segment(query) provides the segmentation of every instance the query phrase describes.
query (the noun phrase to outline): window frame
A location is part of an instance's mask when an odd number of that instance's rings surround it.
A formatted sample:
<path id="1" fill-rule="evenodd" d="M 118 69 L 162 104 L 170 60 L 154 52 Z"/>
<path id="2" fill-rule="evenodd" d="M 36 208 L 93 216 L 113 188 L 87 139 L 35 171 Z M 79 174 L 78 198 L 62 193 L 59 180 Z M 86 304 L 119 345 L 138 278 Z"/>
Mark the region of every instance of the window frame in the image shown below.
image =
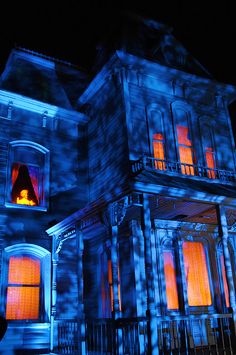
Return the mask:
<path id="1" fill-rule="evenodd" d="M 40 284 L 39 307 L 39 319 L 29 319 L 19 320 L 9 319 L 8 322 L 19 323 L 40 323 L 49 322 L 50 317 L 51 297 L 51 253 L 47 250 L 39 246 L 32 244 L 21 243 L 16 245 L 11 246 L 4 249 L 3 258 L 3 281 L 1 293 L 1 297 L 3 301 L 1 306 L 1 310 L 2 314 L 6 315 L 7 289 L 9 285 L 8 282 L 8 277 L 9 263 L 10 257 L 15 256 L 25 256 L 40 259 Z"/>
<path id="2" fill-rule="evenodd" d="M 49 194 L 49 150 L 37 143 L 31 141 L 21 140 L 9 142 L 8 166 L 7 169 L 6 183 L 5 196 L 5 206 L 9 208 L 26 209 L 43 211 L 47 211 Z M 13 163 L 19 163 L 23 165 L 34 166 L 39 168 L 40 174 L 39 188 L 40 204 L 37 206 L 33 206 L 22 204 L 13 203 L 11 200 L 12 184 L 12 167 Z M 42 166 L 31 162 L 20 161 L 15 158 L 18 148 L 27 148 L 35 150 L 39 155 L 40 153 L 43 161 Z"/>
<path id="3" fill-rule="evenodd" d="M 184 242 L 201 243 L 203 247 L 205 255 L 206 261 L 207 273 L 208 271 L 209 286 L 212 303 L 211 305 L 190 306 L 188 302 L 187 287 L 186 277 L 185 273 L 184 264 L 184 255 L 183 258 L 183 268 L 182 272 L 183 276 L 185 279 L 186 295 L 187 299 L 186 299 L 188 310 L 189 308 L 190 313 L 196 314 L 201 313 L 213 313 L 215 310 L 215 295 L 213 285 L 213 276 L 211 270 L 212 270 L 210 260 L 210 255 L 208 243 L 208 240 L 203 237 L 196 236 L 192 235 L 194 236 L 190 236 L 181 238 L 182 244 L 182 256 L 183 254 L 183 244 Z"/>

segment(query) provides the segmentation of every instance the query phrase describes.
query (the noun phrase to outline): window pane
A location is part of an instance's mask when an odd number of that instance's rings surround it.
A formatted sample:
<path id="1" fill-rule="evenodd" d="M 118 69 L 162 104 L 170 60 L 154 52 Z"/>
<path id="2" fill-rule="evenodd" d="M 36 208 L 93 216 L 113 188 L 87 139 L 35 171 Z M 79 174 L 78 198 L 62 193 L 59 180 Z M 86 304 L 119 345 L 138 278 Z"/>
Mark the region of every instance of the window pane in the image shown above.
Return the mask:
<path id="1" fill-rule="evenodd" d="M 196 242 L 183 242 L 183 250 L 185 273 L 187 285 L 188 300 L 189 306 L 208 306 L 212 304 L 207 265 L 205 252 L 202 243 Z"/>
<path id="2" fill-rule="evenodd" d="M 164 144 L 163 135 L 160 133 L 158 133 L 153 135 L 153 150 L 154 158 L 158 159 L 158 161 L 155 161 L 155 168 L 159 170 L 165 170 L 166 168 L 165 163 L 163 162 L 165 159 L 164 148 Z"/>
<path id="3" fill-rule="evenodd" d="M 6 315 L 6 319 L 11 320 L 22 320 L 26 319 L 35 320 L 39 318 L 39 287 L 29 287 L 8 287 L 7 292 L 7 300 Z"/>
<path id="4" fill-rule="evenodd" d="M 164 268 L 165 280 L 166 288 L 167 308 L 170 309 L 179 309 L 178 294 L 177 290 L 176 275 L 174 262 L 173 253 L 171 252 L 165 252 L 163 253 L 164 259 Z"/>
<path id="5" fill-rule="evenodd" d="M 9 261 L 8 283 L 9 284 L 14 284 L 35 285 L 39 285 L 40 283 L 40 260 L 25 256 L 20 256 L 22 257 L 11 257 Z"/>
<path id="6" fill-rule="evenodd" d="M 229 307 L 230 307 L 229 294 L 228 286 L 227 281 L 225 266 L 224 258 L 223 253 L 220 257 L 221 268 L 222 272 L 223 282 L 224 287 L 224 291 L 226 306 Z"/>
<path id="7" fill-rule="evenodd" d="M 6 318 L 12 320 L 27 319 L 31 319 L 31 320 L 39 318 L 39 307 L 40 285 L 40 259 L 34 258 L 27 256 L 12 256 L 9 260 L 8 283 L 7 293 L 6 312 Z"/>
<path id="8" fill-rule="evenodd" d="M 184 174 L 190 175 L 194 175 L 193 160 L 193 156 L 192 145 L 191 141 L 188 137 L 188 127 L 177 125 L 177 135 L 179 152 L 179 156 L 181 164 L 181 172 Z"/>
<path id="9" fill-rule="evenodd" d="M 215 170 L 215 162 L 213 149 L 209 147 L 207 147 L 205 152 L 207 167 L 210 169 L 207 172 L 209 178 L 214 179 L 216 178 Z"/>

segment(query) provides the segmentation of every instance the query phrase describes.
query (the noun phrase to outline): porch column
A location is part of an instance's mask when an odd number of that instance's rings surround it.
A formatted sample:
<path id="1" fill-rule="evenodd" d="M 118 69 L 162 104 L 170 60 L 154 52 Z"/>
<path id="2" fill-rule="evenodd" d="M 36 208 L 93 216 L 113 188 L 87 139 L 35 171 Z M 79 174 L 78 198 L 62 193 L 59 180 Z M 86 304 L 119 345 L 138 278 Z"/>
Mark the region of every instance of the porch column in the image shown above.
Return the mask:
<path id="1" fill-rule="evenodd" d="M 145 272 L 144 249 L 144 242 L 142 230 L 139 221 L 135 220 L 131 220 L 129 223 L 132 246 L 132 255 L 134 271 L 135 280 L 136 296 L 136 307 L 137 317 L 141 317 L 145 316 L 146 308 L 146 281 Z"/>
<path id="2" fill-rule="evenodd" d="M 228 229 L 226 215 L 225 206 L 221 205 L 219 205 L 215 208 L 217 208 L 218 219 L 219 229 L 219 233 L 222 239 L 223 251 L 225 266 L 227 281 L 229 292 L 230 305 L 232 309 L 233 317 L 234 321 L 235 331 L 236 333 L 236 301 L 234 285 L 233 278 L 233 274 L 230 256 L 230 253 L 228 247 Z"/>
<path id="3" fill-rule="evenodd" d="M 58 253 L 56 249 L 56 245 L 58 244 L 57 239 L 57 238 L 54 234 L 52 237 L 52 273 L 51 292 L 51 306 L 50 325 L 50 351 L 53 351 L 54 347 L 54 321 L 56 314 L 56 309 L 57 291 L 57 286 L 56 279 L 58 260 Z"/>
<path id="4" fill-rule="evenodd" d="M 78 324 L 80 327 L 80 336 L 78 340 L 80 342 L 81 346 L 81 354 L 84 355 L 86 354 L 85 333 L 85 321 L 84 308 L 83 297 L 84 289 L 83 268 L 83 252 L 84 250 L 83 235 L 82 231 L 80 227 L 77 227 L 76 230 L 77 247 L 78 269 Z"/>
<path id="5" fill-rule="evenodd" d="M 144 237 L 145 262 L 146 281 L 147 289 L 147 316 L 149 317 L 150 325 L 150 354 L 159 355 L 158 342 L 158 328 L 157 313 L 155 305 L 154 292 L 154 278 L 152 266 L 152 257 L 151 234 L 151 222 L 149 201 L 148 194 L 143 194 L 142 220 L 142 226 Z"/>
<path id="6" fill-rule="evenodd" d="M 189 314 L 188 295 L 187 286 L 187 282 L 185 272 L 184 260 L 183 251 L 183 241 L 180 234 L 177 237 L 177 246 L 178 256 L 177 261 L 178 259 L 179 272 L 181 280 L 181 285 L 178 285 L 178 289 L 181 289 L 182 296 L 179 300 L 182 304 L 183 310 L 184 308 L 185 315 L 187 315 Z"/>

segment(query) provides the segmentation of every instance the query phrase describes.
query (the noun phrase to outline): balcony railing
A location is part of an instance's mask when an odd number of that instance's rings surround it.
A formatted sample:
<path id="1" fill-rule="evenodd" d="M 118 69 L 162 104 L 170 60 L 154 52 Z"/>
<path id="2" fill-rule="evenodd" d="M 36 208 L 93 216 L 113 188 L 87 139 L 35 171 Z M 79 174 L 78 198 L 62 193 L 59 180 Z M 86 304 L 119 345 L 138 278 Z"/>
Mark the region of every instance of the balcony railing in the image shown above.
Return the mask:
<path id="1" fill-rule="evenodd" d="M 222 181 L 229 182 L 234 182 L 236 179 L 236 172 L 234 171 L 205 167 L 205 166 L 186 164 L 188 163 L 174 162 L 165 160 L 161 160 L 156 158 L 144 156 L 140 159 L 132 162 L 132 169 L 133 173 L 137 173 L 144 169 L 148 169 L 147 168 L 159 171 L 160 172 L 168 172 L 180 174 L 188 176 L 195 176 L 203 178 L 211 179 L 218 179 Z"/>
<path id="2" fill-rule="evenodd" d="M 156 345 L 159 355 L 176 354 L 187 354 L 191 355 L 195 354 L 236 355 L 236 344 L 235 333 L 232 316 L 231 314 L 222 315 L 216 314 L 214 315 L 201 315 L 181 316 L 156 318 L 157 323 L 156 334 Z M 86 337 L 85 336 L 86 348 L 86 354 L 90 355 L 95 354 L 112 354 L 146 355 L 151 354 L 150 349 L 150 335 L 149 318 L 141 318 L 119 319 L 115 321 L 111 319 L 103 319 L 89 320 L 85 321 Z M 60 332 L 58 332 L 58 353 L 65 354 L 81 354 L 81 348 L 79 344 L 79 337 L 78 326 L 76 322 L 71 326 L 72 322 L 64 321 L 60 321 Z M 59 338 L 63 335 L 63 341 Z M 73 340 L 77 343 L 73 345 Z M 68 336 L 68 341 L 65 340 Z"/>

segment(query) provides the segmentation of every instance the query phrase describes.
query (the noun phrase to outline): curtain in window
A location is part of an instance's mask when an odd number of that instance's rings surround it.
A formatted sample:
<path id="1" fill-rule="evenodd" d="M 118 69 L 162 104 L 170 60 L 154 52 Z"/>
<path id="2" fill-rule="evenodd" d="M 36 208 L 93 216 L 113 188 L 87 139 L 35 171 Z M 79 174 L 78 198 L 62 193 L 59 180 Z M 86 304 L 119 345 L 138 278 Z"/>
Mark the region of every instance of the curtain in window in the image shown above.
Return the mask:
<path id="1" fill-rule="evenodd" d="M 222 274 L 224 290 L 225 301 L 226 303 L 226 307 L 230 307 L 229 294 L 228 284 L 227 281 L 225 265 L 224 256 L 225 255 L 221 254 L 220 257 L 221 270 Z"/>
<path id="2" fill-rule="evenodd" d="M 30 166 L 19 163 L 13 163 L 12 166 L 12 203 L 16 203 L 17 199 L 20 195 L 20 192 L 25 189 L 28 190 L 28 199 L 34 202 L 35 206 L 39 204 L 39 169 L 38 167 Z"/>
<path id="3" fill-rule="evenodd" d="M 160 133 L 158 133 L 153 135 L 153 150 L 154 158 L 158 159 L 159 160 L 155 160 L 154 165 L 156 169 L 161 170 L 166 170 L 166 165 L 164 161 L 165 160 L 164 145 L 164 139 L 162 134 Z"/>
<path id="4" fill-rule="evenodd" d="M 39 317 L 39 309 L 40 287 L 40 259 L 32 258 L 28 256 L 13 256 L 9 259 L 8 282 L 7 292 L 6 311 L 6 319 L 11 320 L 37 320 Z"/>
<path id="5" fill-rule="evenodd" d="M 202 243 L 198 242 L 183 242 L 183 252 L 185 273 L 187 286 L 188 300 L 189 306 L 208 306 L 212 304 L 209 280 L 208 271 L 205 252 Z"/>
<path id="6" fill-rule="evenodd" d="M 176 277 L 175 267 L 173 254 L 170 250 L 169 252 L 165 252 L 163 253 L 164 261 L 164 272 L 165 276 L 166 292 L 167 304 L 167 308 L 172 310 L 179 309 L 178 295 Z"/>
<path id="7" fill-rule="evenodd" d="M 179 154 L 181 165 L 181 171 L 183 174 L 190 175 L 194 175 L 193 158 L 193 153 L 191 140 L 188 138 L 189 130 L 187 126 L 178 125 L 176 126 L 177 130 L 177 134 L 178 144 Z"/>

